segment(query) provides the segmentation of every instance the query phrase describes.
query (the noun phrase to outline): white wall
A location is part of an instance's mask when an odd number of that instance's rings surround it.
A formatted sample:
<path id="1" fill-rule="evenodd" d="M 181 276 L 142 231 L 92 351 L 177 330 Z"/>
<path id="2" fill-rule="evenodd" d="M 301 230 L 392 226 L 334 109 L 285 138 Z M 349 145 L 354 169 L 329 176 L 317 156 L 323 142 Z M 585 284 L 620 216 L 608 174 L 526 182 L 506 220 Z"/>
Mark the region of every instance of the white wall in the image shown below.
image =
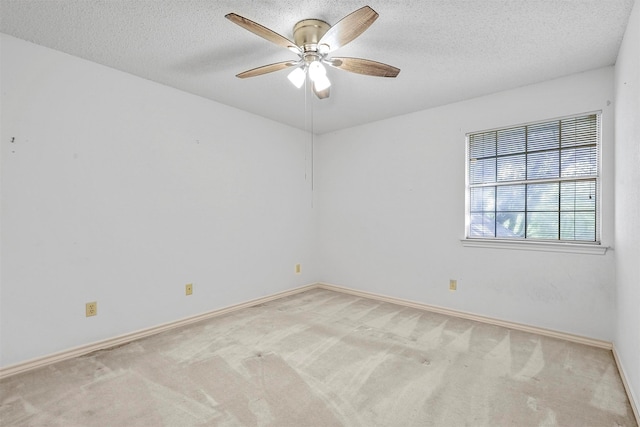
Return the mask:
<path id="1" fill-rule="evenodd" d="M 603 129 L 602 181 L 604 185 L 602 244 L 613 245 L 613 68 L 609 67 L 564 78 L 323 135 L 316 145 L 316 169 L 315 192 L 318 220 L 320 277 L 322 281 L 516 322 L 607 340 L 613 340 L 613 313 L 615 300 L 614 255 L 587 255 L 462 247 L 460 241 L 464 236 L 465 208 L 465 133 L 602 109 Z M 449 278 L 458 280 L 458 292 L 448 291 Z"/>
<path id="2" fill-rule="evenodd" d="M 5 366 L 43 355 L 193 315 L 315 281 L 311 253 L 313 237 L 311 186 L 305 175 L 310 169 L 310 138 L 306 133 L 262 118 L 55 51 L 1 35 L 2 119 L 2 263 L 0 321 L 0 365 Z M 98 301 L 98 317 L 85 318 L 85 302 Z M 194 282 L 194 296 L 184 296 L 184 284 Z M 294 264 L 302 263 L 302 275 L 294 274 Z"/>
<path id="3" fill-rule="evenodd" d="M 636 1 L 626 31 L 616 64 L 615 77 L 616 107 L 615 129 L 616 137 L 615 186 L 616 190 L 615 211 L 615 231 L 617 287 L 616 332 L 614 343 L 631 388 L 637 407 L 640 408 L 640 239 L 640 69 L 640 2 Z"/>

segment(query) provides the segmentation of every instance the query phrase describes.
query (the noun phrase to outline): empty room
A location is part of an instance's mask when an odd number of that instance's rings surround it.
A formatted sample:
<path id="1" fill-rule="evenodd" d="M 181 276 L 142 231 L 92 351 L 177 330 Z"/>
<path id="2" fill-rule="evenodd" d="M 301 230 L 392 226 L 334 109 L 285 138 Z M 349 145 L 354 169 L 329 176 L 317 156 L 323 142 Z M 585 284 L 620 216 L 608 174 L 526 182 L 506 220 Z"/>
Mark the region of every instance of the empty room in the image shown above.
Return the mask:
<path id="1" fill-rule="evenodd" d="M 0 425 L 13 426 L 638 426 L 640 419 L 640 7 L 638 0 L 456 0 L 394 1 L 28 0 L 0 0 L 0 257 Z"/>

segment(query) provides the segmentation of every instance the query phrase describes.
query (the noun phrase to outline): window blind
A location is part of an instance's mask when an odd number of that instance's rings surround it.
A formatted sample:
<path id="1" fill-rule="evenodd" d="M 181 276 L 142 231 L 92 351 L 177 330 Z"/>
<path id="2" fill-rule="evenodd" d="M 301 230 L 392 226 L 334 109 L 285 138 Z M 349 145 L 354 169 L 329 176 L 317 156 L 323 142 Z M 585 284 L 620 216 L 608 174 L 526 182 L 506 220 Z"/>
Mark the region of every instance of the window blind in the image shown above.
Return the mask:
<path id="1" fill-rule="evenodd" d="M 600 117 L 598 113 L 472 134 L 468 136 L 468 238 L 530 239 L 587 242 L 598 242 L 598 219 L 599 159 Z"/>

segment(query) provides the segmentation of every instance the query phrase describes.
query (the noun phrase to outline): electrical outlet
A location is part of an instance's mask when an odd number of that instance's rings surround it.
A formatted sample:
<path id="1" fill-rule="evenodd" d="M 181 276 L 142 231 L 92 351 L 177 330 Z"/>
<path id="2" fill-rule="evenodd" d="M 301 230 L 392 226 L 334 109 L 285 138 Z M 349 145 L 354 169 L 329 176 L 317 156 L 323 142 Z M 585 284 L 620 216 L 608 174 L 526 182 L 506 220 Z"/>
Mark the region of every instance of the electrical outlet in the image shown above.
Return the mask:
<path id="1" fill-rule="evenodd" d="M 451 279 L 450 278 L 449 289 L 452 291 L 456 291 L 457 289 L 457 280 Z"/>
<path id="2" fill-rule="evenodd" d="M 95 316 L 97 315 L 97 302 L 88 302 L 90 303 L 86 303 L 86 317 Z"/>
<path id="3" fill-rule="evenodd" d="M 188 295 L 192 295 L 193 291 L 193 284 L 186 284 L 185 287 L 185 294 Z"/>
<path id="4" fill-rule="evenodd" d="M 295 267 L 295 272 L 296 274 L 300 274 L 301 272 L 301 264 L 296 264 Z"/>

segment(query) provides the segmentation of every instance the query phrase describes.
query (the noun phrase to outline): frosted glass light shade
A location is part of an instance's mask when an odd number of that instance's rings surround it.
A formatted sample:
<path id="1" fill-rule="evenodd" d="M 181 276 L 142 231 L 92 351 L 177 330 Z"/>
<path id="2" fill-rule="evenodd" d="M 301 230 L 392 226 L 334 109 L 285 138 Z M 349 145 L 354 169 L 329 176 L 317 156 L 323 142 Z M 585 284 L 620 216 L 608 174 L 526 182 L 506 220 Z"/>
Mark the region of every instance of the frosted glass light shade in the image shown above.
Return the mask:
<path id="1" fill-rule="evenodd" d="M 306 75 L 305 71 L 302 68 L 298 67 L 299 68 L 295 68 L 292 72 L 288 74 L 288 78 L 291 82 L 293 84 L 298 88 L 301 88 L 304 83 Z"/>
<path id="2" fill-rule="evenodd" d="M 331 85 L 330 81 L 326 75 L 320 75 L 320 76 L 315 77 L 314 84 L 316 91 L 322 91 L 330 87 Z"/>
<path id="3" fill-rule="evenodd" d="M 309 66 L 309 75 L 312 81 L 316 83 L 316 80 L 322 76 L 326 76 L 326 70 L 322 64 L 318 61 L 313 61 Z"/>

